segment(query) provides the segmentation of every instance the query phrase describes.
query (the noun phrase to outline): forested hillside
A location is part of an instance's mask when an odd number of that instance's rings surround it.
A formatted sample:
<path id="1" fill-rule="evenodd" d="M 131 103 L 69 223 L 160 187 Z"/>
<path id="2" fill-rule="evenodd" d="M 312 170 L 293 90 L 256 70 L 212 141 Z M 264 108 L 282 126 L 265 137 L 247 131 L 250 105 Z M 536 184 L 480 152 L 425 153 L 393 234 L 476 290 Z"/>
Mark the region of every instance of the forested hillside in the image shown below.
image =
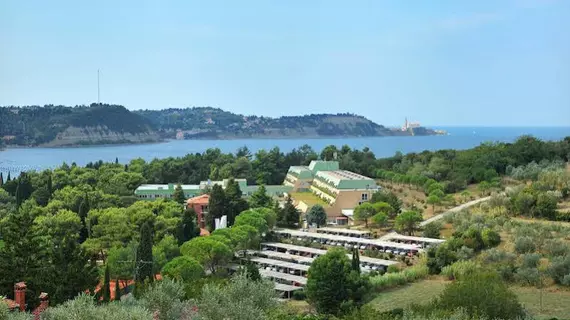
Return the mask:
<path id="1" fill-rule="evenodd" d="M 162 133 L 168 137 L 173 137 L 176 131 L 181 131 L 185 138 L 226 138 L 239 137 L 243 138 L 252 137 L 261 138 L 286 137 L 350 136 L 375 136 L 398 135 L 407 135 L 411 133 L 392 130 L 377 124 L 361 116 L 347 113 L 343 114 L 315 114 L 299 116 L 287 116 L 276 118 L 253 116 L 246 116 L 232 113 L 216 108 L 207 107 L 203 108 L 170 109 L 160 110 L 144 110 L 136 112 L 149 120 Z M 422 135 L 434 134 L 434 132 L 420 127 L 415 134 Z"/>
<path id="2" fill-rule="evenodd" d="M 253 116 L 245 116 L 210 107 L 177 109 L 130 111 L 120 105 L 92 104 L 88 106 L 69 107 L 58 105 L 32 106 L 16 107 L 12 106 L 0 107 L 0 137 L 7 145 L 32 146 L 64 146 L 115 143 L 138 143 L 159 141 L 160 137 L 167 139 L 181 138 L 190 139 L 274 138 L 313 137 L 345 137 L 411 135 L 433 135 L 434 131 L 422 127 L 414 129 L 413 133 L 384 127 L 361 116 L 350 114 L 315 114 L 299 116 L 287 116 L 276 118 Z"/>
<path id="3" fill-rule="evenodd" d="M 0 107 L 0 135 L 8 144 L 29 146 L 46 145 L 58 146 L 84 144 L 121 143 L 148 142 L 158 140 L 147 120 L 140 116 L 129 111 L 121 105 L 92 104 L 91 106 L 78 106 L 72 107 L 48 105 L 43 106 L 9 107 Z"/>

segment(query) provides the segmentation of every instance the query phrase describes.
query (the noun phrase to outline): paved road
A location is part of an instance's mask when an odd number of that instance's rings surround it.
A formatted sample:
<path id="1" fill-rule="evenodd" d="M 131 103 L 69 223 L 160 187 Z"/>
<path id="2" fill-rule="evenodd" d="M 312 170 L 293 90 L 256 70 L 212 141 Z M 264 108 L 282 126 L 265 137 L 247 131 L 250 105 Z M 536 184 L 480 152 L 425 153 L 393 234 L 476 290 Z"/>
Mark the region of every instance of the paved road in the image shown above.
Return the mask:
<path id="1" fill-rule="evenodd" d="M 420 223 L 421 228 L 422 227 L 428 224 L 441 219 L 445 217 L 445 216 L 454 212 L 457 212 L 467 208 L 485 201 L 488 201 L 490 198 L 490 196 L 471 201 L 458 206 L 451 209 L 438 215 L 432 217 Z"/>

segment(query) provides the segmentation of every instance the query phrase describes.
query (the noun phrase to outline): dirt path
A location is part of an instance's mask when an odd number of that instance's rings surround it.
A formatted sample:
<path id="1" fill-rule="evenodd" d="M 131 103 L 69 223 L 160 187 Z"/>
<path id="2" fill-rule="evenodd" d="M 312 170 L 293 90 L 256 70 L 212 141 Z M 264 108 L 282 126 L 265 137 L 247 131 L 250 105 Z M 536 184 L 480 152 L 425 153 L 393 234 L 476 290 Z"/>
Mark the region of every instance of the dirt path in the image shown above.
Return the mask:
<path id="1" fill-rule="evenodd" d="M 488 201 L 490 198 L 490 196 L 482 198 L 471 201 L 450 209 L 442 213 L 432 217 L 420 223 L 421 228 L 422 227 L 428 224 L 441 219 L 445 217 L 445 216 L 454 212 L 457 212 L 475 205 L 485 201 Z"/>

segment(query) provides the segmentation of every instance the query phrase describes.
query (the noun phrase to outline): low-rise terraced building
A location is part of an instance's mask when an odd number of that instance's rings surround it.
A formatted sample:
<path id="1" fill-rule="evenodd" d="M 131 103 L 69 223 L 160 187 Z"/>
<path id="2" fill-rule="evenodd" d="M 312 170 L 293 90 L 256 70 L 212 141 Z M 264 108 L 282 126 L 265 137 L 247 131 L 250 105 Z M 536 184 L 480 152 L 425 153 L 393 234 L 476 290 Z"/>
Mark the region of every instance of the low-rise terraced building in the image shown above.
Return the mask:
<path id="1" fill-rule="evenodd" d="M 329 204 L 325 208 L 329 222 L 339 224 L 349 224 L 349 217 L 343 214 L 343 210 L 350 210 L 362 203 L 370 200 L 373 193 L 378 191 L 379 187 L 373 179 L 347 170 L 340 170 L 338 161 L 312 161 L 309 166 L 292 166 L 288 171 L 283 184 L 292 188 L 291 192 L 310 192 L 324 201 Z"/>

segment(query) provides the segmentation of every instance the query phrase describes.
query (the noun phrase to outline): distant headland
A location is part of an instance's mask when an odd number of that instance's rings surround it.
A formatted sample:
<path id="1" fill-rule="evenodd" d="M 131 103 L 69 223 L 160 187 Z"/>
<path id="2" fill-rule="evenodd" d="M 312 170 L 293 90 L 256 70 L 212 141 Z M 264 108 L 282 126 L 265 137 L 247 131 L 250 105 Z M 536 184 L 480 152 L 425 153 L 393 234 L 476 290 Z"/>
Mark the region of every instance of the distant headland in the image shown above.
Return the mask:
<path id="1" fill-rule="evenodd" d="M 406 121 L 401 128 L 389 128 L 374 122 L 362 116 L 349 113 L 337 114 L 315 114 L 274 118 L 261 116 L 246 116 L 210 107 L 175 108 L 159 110 L 141 110 L 131 111 L 120 105 L 95 104 L 88 106 L 58 106 L 54 105 L 17 107 L 13 106 L 0 107 L 0 146 L 21 146 L 64 147 L 90 145 L 152 143 L 172 139 L 254 139 L 359 137 L 396 136 L 419 136 L 445 134 L 444 132 L 422 127 L 419 123 Z"/>

